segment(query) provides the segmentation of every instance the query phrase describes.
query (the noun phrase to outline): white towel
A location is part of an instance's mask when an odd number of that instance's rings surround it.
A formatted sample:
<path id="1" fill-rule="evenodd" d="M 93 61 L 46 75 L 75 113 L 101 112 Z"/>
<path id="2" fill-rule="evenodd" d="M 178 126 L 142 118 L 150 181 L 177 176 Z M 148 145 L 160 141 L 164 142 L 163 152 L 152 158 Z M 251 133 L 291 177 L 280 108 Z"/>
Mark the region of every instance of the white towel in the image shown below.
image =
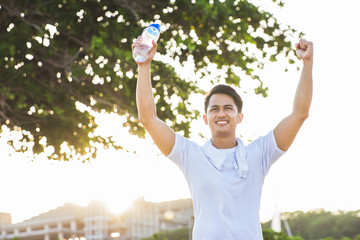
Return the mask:
<path id="1" fill-rule="evenodd" d="M 221 151 L 213 146 L 212 143 L 211 139 L 205 143 L 203 147 L 205 155 L 209 158 L 210 161 L 216 169 L 220 171 L 222 168 L 226 159 L 227 155 L 227 154 Z M 243 178 L 247 178 L 248 170 L 248 166 L 246 160 L 245 151 L 245 147 L 243 142 L 241 139 L 237 138 L 237 147 L 235 155 L 235 162 L 234 167 L 235 169 L 238 173 L 239 177 Z"/>

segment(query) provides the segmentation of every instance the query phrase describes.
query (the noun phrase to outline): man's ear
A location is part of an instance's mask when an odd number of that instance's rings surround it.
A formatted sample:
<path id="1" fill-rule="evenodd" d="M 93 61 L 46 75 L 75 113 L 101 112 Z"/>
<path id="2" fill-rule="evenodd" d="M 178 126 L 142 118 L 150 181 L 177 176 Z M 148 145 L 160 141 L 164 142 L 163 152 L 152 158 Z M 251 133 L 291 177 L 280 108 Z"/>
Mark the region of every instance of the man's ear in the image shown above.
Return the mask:
<path id="1" fill-rule="evenodd" d="M 208 125 L 207 115 L 205 113 L 203 116 L 203 119 L 206 125 Z"/>
<path id="2" fill-rule="evenodd" d="M 242 121 L 244 116 L 243 113 L 239 113 L 238 116 L 238 123 L 239 125 Z"/>

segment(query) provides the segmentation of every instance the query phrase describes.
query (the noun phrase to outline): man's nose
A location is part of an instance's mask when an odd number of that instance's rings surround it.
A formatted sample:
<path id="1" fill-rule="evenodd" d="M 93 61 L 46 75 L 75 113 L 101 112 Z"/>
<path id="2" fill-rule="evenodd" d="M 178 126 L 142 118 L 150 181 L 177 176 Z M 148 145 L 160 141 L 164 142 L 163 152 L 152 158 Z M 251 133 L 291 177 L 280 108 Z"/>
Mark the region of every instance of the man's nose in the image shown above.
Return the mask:
<path id="1" fill-rule="evenodd" d="M 217 115 L 220 116 L 225 116 L 226 115 L 224 109 L 220 108 Z"/>

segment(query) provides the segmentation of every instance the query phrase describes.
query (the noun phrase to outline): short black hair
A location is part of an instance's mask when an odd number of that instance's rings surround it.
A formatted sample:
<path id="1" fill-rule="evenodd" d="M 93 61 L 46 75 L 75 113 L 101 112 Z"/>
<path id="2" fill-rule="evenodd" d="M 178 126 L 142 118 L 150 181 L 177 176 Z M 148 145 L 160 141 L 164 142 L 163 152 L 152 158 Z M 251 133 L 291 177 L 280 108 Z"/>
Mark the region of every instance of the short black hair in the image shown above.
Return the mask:
<path id="1" fill-rule="evenodd" d="M 228 85 L 222 84 L 220 84 L 211 89 L 211 90 L 208 94 L 205 99 L 205 113 L 207 113 L 207 109 L 209 104 L 209 101 L 212 95 L 217 94 L 224 94 L 228 95 L 233 98 L 235 104 L 237 108 L 239 113 L 241 113 L 243 104 L 243 102 L 240 96 L 235 90 L 235 89 Z"/>

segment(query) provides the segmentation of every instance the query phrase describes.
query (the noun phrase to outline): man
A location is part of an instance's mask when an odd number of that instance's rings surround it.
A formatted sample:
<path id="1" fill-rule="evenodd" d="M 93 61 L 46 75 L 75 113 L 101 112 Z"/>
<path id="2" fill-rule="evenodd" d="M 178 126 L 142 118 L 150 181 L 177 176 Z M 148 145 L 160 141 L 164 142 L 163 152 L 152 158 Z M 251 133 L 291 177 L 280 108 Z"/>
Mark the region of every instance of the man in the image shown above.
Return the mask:
<path id="1" fill-rule="evenodd" d="M 138 62 L 137 100 L 139 119 L 161 152 L 177 164 L 182 171 L 187 181 L 193 201 L 195 219 L 193 233 L 193 240 L 258 240 L 263 239 L 259 215 L 261 191 L 264 179 L 271 165 L 289 148 L 303 123 L 308 116 L 312 97 L 312 82 L 313 46 L 311 42 L 302 39 L 296 45 L 296 55 L 303 60 L 303 68 L 297 89 L 291 114 L 285 118 L 271 131 L 266 135 L 255 140 L 246 147 L 235 135 L 236 127 L 243 119 L 241 98 L 234 89 L 226 85 L 219 85 L 213 88 L 205 100 L 205 113 L 203 117 L 205 124 L 209 126 L 212 137 L 203 147 L 177 134 L 167 125 L 157 117 L 151 84 L 150 64 L 156 52 L 157 45 L 153 41 L 153 46 L 146 61 L 142 63 Z M 141 43 L 141 36 L 133 43 L 133 48 Z"/>

